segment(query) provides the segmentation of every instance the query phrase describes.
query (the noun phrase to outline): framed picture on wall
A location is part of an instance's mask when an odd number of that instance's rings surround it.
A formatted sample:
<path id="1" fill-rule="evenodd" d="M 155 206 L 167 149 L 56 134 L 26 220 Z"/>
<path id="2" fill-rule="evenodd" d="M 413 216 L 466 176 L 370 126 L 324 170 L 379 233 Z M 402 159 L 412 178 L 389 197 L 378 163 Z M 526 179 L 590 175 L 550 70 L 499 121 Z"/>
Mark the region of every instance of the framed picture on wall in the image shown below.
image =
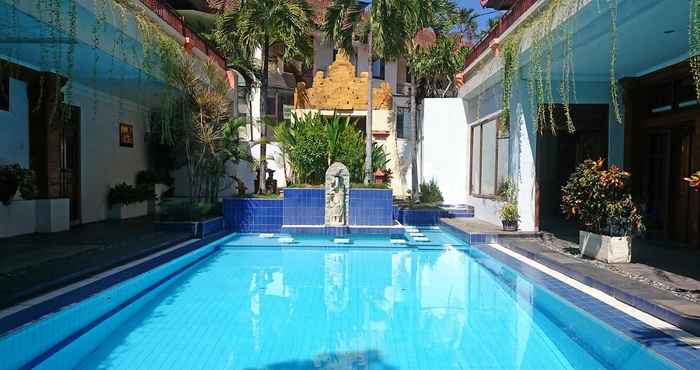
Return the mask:
<path id="1" fill-rule="evenodd" d="M 133 125 L 128 124 L 124 123 L 120 123 L 119 128 L 119 132 L 120 146 L 133 148 L 134 144 L 133 129 Z"/>

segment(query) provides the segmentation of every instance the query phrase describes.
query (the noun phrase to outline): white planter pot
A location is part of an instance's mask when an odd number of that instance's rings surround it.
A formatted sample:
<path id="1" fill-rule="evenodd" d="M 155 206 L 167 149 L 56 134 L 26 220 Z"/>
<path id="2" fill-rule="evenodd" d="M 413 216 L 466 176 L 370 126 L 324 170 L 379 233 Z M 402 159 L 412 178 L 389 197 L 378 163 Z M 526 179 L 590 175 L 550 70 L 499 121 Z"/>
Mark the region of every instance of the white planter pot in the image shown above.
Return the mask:
<path id="1" fill-rule="evenodd" d="M 631 262 L 631 237 L 612 237 L 584 231 L 579 231 L 579 244 L 583 255 L 608 263 L 627 263 Z"/>
<path id="2" fill-rule="evenodd" d="M 70 199 L 66 198 L 59 198 L 55 199 L 42 199 L 36 200 L 36 231 L 42 233 L 46 233 L 64 231 L 70 229 Z"/>
<path id="3" fill-rule="evenodd" d="M 0 204 L 0 238 L 32 233 L 36 231 L 36 200 L 14 200 L 8 205 L 4 205 Z"/>
<path id="4" fill-rule="evenodd" d="M 148 215 L 148 202 L 144 202 L 134 203 L 127 205 L 116 205 L 112 206 L 109 210 L 109 219 L 125 219 L 144 216 Z"/>

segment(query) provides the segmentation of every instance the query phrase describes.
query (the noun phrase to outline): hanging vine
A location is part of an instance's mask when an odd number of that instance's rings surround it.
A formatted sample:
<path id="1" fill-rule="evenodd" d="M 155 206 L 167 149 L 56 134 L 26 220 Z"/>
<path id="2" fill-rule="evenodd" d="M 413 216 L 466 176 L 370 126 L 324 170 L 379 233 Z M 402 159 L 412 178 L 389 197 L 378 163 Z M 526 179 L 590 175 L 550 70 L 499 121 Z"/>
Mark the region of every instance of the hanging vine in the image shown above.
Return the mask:
<path id="1" fill-rule="evenodd" d="M 611 25 L 611 48 L 610 71 L 610 87 L 611 103 L 613 107 L 613 112 L 618 123 L 623 124 L 623 115 L 621 111 L 619 100 L 618 83 L 616 74 L 617 52 L 617 27 L 618 5 L 618 0 L 609 0 Z"/>
<path id="2" fill-rule="evenodd" d="M 554 55 L 555 45 L 560 42 L 562 51 L 560 82 L 557 90 L 567 131 L 574 132 L 575 128 L 570 107 L 571 102 L 577 100 L 574 70 L 574 53 L 573 34 L 575 30 L 575 16 L 582 6 L 583 0 L 549 0 L 537 14 L 529 17 L 509 34 L 501 50 L 503 69 L 503 107 L 501 119 L 504 128 L 508 129 L 510 117 L 509 103 L 512 92 L 514 79 L 519 67 L 519 54 L 526 35 L 530 43 L 527 47 L 530 54 L 528 74 L 528 90 L 533 122 L 539 132 L 549 127 L 553 133 L 565 126 L 557 126 L 555 119 L 556 108 L 553 81 Z M 618 0 L 606 0 L 609 4 L 611 23 L 610 93 L 616 120 L 622 124 L 623 118 L 616 76 L 617 50 L 617 34 Z M 695 29 L 690 31 L 695 33 L 696 57 L 700 52 L 700 20 Z M 698 90 L 700 98 L 700 57 L 694 59 Z M 696 5 L 692 17 L 700 17 L 700 0 L 691 0 Z M 555 32 L 558 26 L 559 32 Z"/>
<path id="3" fill-rule="evenodd" d="M 690 0 L 689 19 L 689 63 L 695 86 L 697 99 L 700 100 L 700 0 Z"/>

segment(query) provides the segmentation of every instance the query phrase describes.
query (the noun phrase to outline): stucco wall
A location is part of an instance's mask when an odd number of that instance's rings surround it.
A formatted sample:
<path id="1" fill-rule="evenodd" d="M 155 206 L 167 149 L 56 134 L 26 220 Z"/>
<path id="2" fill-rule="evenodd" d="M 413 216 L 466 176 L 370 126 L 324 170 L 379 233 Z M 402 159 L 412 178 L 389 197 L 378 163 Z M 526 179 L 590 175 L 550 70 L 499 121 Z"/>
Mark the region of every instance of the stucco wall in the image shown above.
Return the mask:
<path id="1" fill-rule="evenodd" d="M 456 204 L 465 203 L 467 199 L 468 189 L 468 171 L 469 167 L 468 158 L 469 154 L 468 131 L 464 101 L 458 98 L 451 98 L 447 99 L 424 99 L 423 144 L 422 169 L 423 167 L 422 181 L 436 180 L 441 190 L 446 203 Z"/>
<path id="2" fill-rule="evenodd" d="M 149 115 L 147 109 L 125 100 L 120 101 L 112 96 L 102 93 L 93 94 L 93 90 L 83 86 L 74 86 L 74 104 L 81 108 L 81 211 L 83 223 L 103 220 L 108 216 L 107 195 L 109 186 L 123 182 L 134 184 L 136 173 L 148 168 L 147 147 L 145 139 Z M 134 133 L 134 148 L 119 146 L 119 122 L 133 125 Z"/>

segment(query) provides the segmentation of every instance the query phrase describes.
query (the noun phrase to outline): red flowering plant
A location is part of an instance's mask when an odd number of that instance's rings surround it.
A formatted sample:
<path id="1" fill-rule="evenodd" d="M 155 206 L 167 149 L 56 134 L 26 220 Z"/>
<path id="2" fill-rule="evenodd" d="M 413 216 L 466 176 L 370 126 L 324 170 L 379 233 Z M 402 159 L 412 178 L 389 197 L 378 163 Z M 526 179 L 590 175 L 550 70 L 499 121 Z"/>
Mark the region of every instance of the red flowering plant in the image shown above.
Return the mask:
<path id="1" fill-rule="evenodd" d="M 595 160 L 588 159 L 579 165 L 562 188 L 562 201 L 561 208 L 566 217 L 575 219 L 584 230 L 598 234 L 613 236 L 627 236 L 644 232 L 644 226 L 643 217 L 633 200 L 629 190 L 628 181 L 631 175 L 627 172 L 614 165 L 607 168 L 603 159 Z"/>
<path id="2" fill-rule="evenodd" d="M 688 177 L 683 178 L 684 181 L 688 182 L 689 186 L 694 190 L 692 191 L 700 191 L 700 171 L 697 171 L 693 173 Z"/>

